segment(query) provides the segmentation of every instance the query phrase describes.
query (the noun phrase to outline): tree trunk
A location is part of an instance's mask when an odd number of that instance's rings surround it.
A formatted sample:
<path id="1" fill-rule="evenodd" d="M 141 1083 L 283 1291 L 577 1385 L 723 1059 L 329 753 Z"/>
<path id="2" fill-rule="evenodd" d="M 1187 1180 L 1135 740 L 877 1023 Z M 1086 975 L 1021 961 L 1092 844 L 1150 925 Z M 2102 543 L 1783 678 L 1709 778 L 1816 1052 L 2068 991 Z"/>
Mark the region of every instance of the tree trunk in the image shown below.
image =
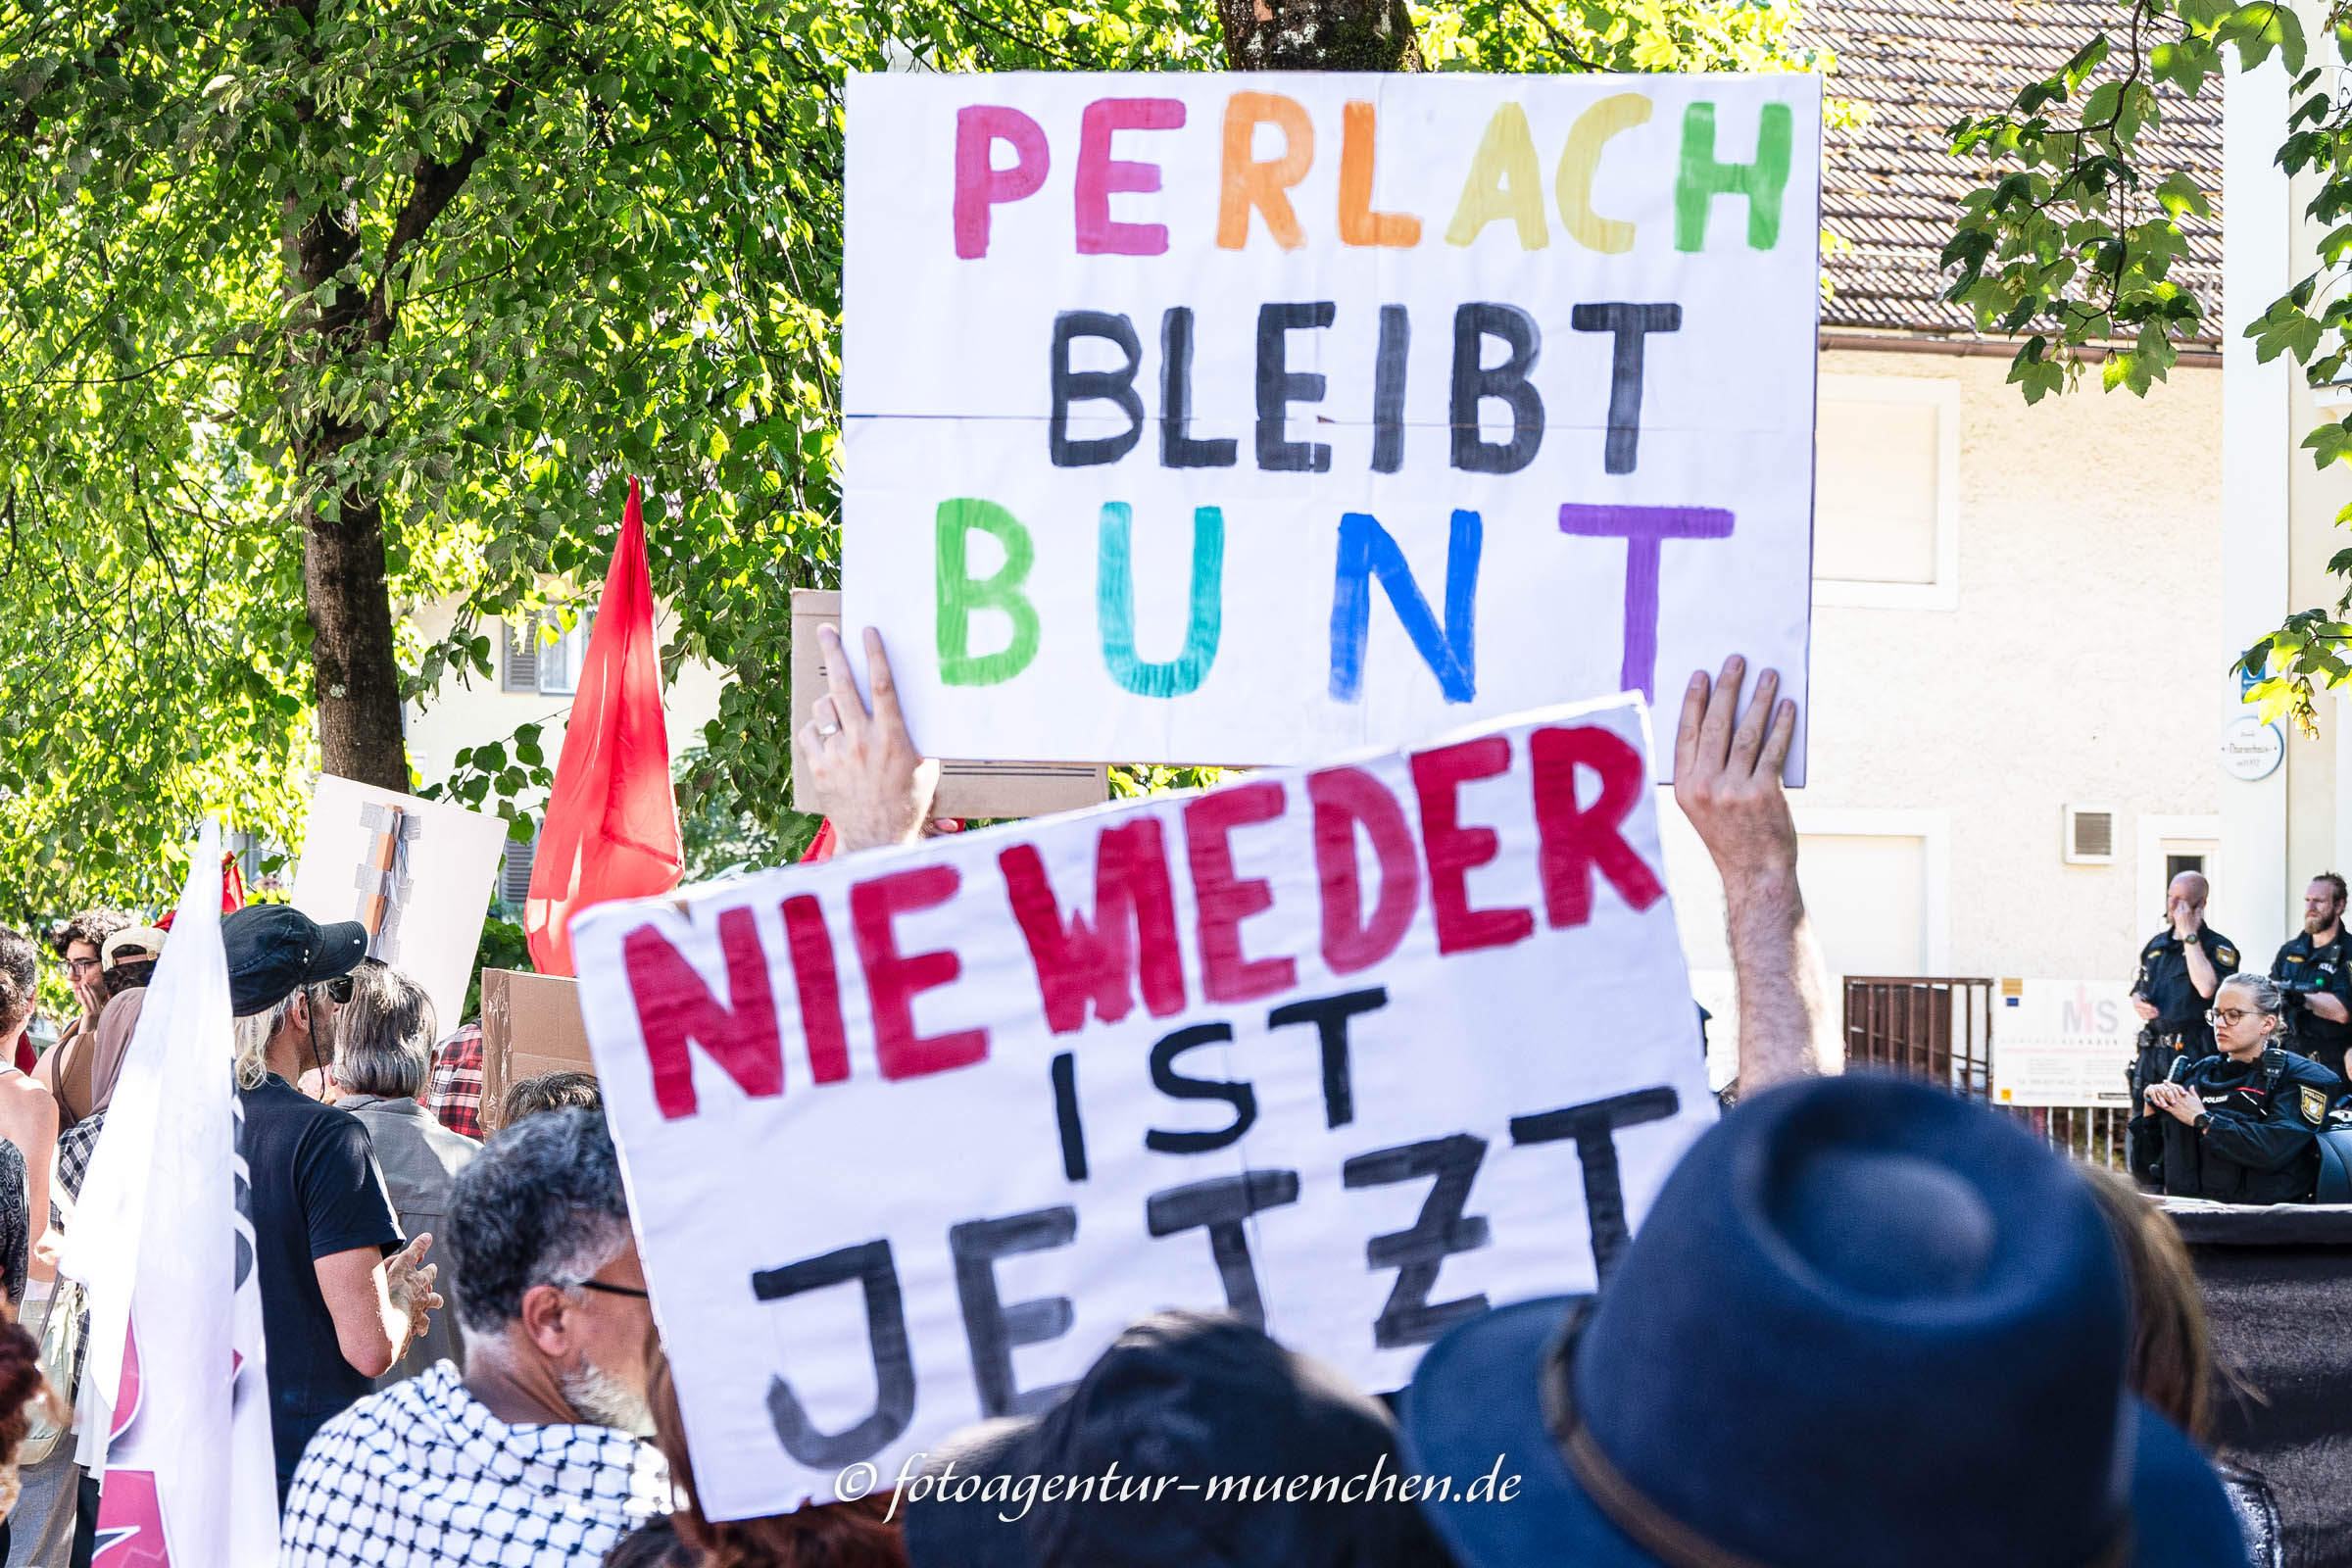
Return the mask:
<path id="1" fill-rule="evenodd" d="M 1228 66 L 1237 71 L 1394 72 L 1426 70 L 1404 0 L 1216 0 Z"/>
<path id="2" fill-rule="evenodd" d="M 304 514 L 306 612 L 313 634 L 311 657 L 322 765 L 328 773 L 405 793 L 411 788 L 404 737 L 400 671 L 390 601 L 381 496 L 347 486 L 334 496 L 336 515 L 330 520 L 314 500 Z M 491 125 L 512 111 L 521 77 L 510 74 L 471 140 L 450 162 L 418 161 L 373 279 L 366 286 L 344 277 L 331 304 L 311 306 L 323 284 L 338 278 L 361 250 L 355 216 L 338 203 L 309 209 L 287 192 L 281 241 L 289 298 L 305 302 L 295 315 L 301 354 L 314 368 L 339 363 L 357 368 L 387 351 L 398 321 L 387 281 L 409 248 L 419 240 L 457 196 L 487 145 Z M 338 416 L 319 410 L 296 441 L 296 462 L 306 475 L 327 468 L 344 450 L 370 433 L 365 416 Z M 317 0 L 292 0 L 309 25 L 316 24 Z M 318 125 L 316 106 L 305 102 L 296 111 L 306 124 Z"/>
<path id="3" fill-rule="evenodd" d="M 346 494 L 339 517 L 332 522 L 313 514 L 306 525 L 305 582 L 316 708 L 324 772 L 405 793 L 411 789 L 404 738 L 399 670 L 389 600 L 380 504 Z"/>

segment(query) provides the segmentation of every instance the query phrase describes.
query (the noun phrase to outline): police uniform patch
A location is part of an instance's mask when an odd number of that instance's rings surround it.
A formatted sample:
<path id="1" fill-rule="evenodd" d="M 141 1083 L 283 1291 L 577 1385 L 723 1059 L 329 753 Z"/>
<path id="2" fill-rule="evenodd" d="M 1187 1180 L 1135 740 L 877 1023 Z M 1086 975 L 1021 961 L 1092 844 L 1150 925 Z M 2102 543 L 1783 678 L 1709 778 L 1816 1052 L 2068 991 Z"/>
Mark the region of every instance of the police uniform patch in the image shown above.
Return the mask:
<path id="1" fill-rule="evenodd" d="M 2304 1119 L 2314 1127 L 2321 1125 L 2327 1115 L 2327 1096 L 2319 1089 L 2303 1085 L 2299 1090 L 2299 1108 Z"/>
<path id="2" fill-rule="evenodd" d="M 2218 945 L 2214 951 L 2216 958 L 2222 963 L 2235 965 L 2238 961 L 2238 956 L 2234 949 L 2227 945 Z"/>

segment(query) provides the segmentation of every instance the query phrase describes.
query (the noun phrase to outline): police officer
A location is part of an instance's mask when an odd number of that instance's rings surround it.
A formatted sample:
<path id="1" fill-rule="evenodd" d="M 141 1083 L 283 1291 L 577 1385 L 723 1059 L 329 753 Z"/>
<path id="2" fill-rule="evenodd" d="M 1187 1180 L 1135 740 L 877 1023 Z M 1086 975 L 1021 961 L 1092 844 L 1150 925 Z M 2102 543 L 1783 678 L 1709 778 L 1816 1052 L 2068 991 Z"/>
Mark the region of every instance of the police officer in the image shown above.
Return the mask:
<path id="1" fill-rule="evenodd" d="M 2240 973 L 2221 983 L 2212 1016 L 2222 1054 L 2181 1063 L 2175 1081 L 2149 1086 L 2146 1113 L 2134 1123 L 2134 1174 L 2174 1196 L 2248 1203 L 2311 1201 L 2320 1174 L 2319 1133 L 2334 1109 L 2347 1103 L 2345 1081 L 2320 1064 L 2277 1046 L 2284 1025 L 2282 992 L 2267 977 Z"/>
<path id="2" fill-rule="evenodd" d="M 2144 946 L 2132 993 L 2133 1006 L 2143 1020 L 2138 1056 L 2131 1075 L 2133 1117 L 2140 1116 L 2145 1088 L 2165 1080 L 2176 1057 L 2184 1054 L 2193 1059 L 2212 1054 L 2216 1047 L 2205 1016 L 2221 982 L 2238 969 L 2238 952 L 2230 941 L 2204 924 L 2203 915 L 2209 890 L 2207 879 L 2197 872 L 2183 872 L 2169 884 L 2167 900 L 2168 927 Z"/>
<path id="3" fill-rule="evenodd" d="M 2291 1049 L 2314 1059 L 2341 1077 L 2345 1075 L 2346 1049 L 2352 1035 L 2352 959 L 2341 921 L 2346 906 L 2346 880 L 2328 871 L 2311 881 L 2304 896 L 2304 931 L 2279 949 L 2270 973 L 2285 993 Z"/>

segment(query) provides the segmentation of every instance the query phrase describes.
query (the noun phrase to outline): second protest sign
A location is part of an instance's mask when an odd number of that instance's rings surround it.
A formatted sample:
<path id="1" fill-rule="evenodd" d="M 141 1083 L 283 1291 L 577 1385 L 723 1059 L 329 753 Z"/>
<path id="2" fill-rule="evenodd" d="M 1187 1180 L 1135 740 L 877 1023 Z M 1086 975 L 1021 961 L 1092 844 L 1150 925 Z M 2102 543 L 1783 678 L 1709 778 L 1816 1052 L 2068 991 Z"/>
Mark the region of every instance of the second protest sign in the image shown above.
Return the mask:
<path id="1" fill-rule="evenodd" d="M 1049 1404 L 1135 1316 L 1170 1305 L 1229 1309 L 1377 1390 L 1402 1386 L 1424 1348 L 1453 1323 L 1514 1298 L 1592 1287 L 1610 1268 L 1679 1154 L 1715 1114 L 1662 865 L 1640 705 L 1619 702 L 1545 712 L 1398 753 L 780 871 L 687 898 L 591 908 L 573 924 L 586 1018 L 709 1513 L 734 1519 L 827 1499 L 846 1465 L 896 1467 L 969 1421 Z"/>
<path id="2" fill-rule="evenodd" d="M 1625 690 L 1671 694 L 1735 651 L 1779 671 L 1804 712 L 1817 336 L 1820 78 L 1808 75 L 861 74 L 849 83 L 844 347 L 844 624 L 883 630 L 914 741 L 933 757 L 1300 764 L 1567 700 Z M 1789 781 L 1804 778 L 1800 729 Z"/>

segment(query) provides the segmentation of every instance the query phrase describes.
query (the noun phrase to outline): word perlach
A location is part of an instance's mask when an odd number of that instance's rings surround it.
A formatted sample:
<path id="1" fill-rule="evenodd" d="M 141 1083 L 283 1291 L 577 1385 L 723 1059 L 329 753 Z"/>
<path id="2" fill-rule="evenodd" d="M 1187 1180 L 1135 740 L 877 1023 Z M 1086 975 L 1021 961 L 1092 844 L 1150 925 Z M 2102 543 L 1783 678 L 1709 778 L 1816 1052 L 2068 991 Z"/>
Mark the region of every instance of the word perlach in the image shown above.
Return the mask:
<path id="1" fill-rule="evenodd" d="M 846 350 L 845 619 L 884 629 L 917 742 L 933 754 L 1080 760 L 1305 761 L 1593 692 L 1669 688 L 1736 649 L 1782 668 L 1801 704 L 1807 623 L 1817 281 L 1819 84 L 1815 77 L 1291 77 L 1277 93 L 1223 77 L 890 75 L 852 82 Z"/>
<path id="2" fill-rule="evenodd" d="M 1542 713 L 1400 753 L 943 839 L 710 888 L 685 902 L 599 906 L 574 921 L 585 1018 L 628 1176 L 650 1285 L 669 1337 L 704 1505 L 725 1518 L 774 1512 L 827 1492 L 848 1465 L 897 1466 L 974 1419 L 1043 1409 L 1138 1315 L 1171 1306 L 1226 1309 L 1374 1389 L 1402 1387 L 1426 1345 L 1493 1303 L 1593 1286 L 1613 1268 L 1670 1166 L 1714 1114 L 1661 863 L 1642 708 L 1626 701 Z"/>

